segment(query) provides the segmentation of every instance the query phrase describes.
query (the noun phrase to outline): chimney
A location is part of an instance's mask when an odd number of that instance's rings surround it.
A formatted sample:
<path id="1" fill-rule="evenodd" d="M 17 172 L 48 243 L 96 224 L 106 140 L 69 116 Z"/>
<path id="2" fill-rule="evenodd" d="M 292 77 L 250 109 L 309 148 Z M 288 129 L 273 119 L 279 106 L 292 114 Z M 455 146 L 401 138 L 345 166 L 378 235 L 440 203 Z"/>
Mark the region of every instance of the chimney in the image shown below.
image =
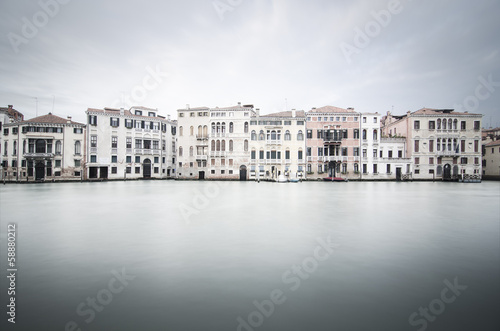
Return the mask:
<path id="1" fill-rule="evenodd" d="M 67 122 L 68 124 L 71 123 L 72 117 L 71 116 L 67 116 Z"/>
<path id="2" fill-rule="evenodd" d="M 122 115 L 123 117 L 124 113 L 124 109 L 122 106 L 120 109 L 120 115 Z"/>
<path id="3" fill-rule="evenodd" d="M 8 105 L 8 109 L 11 110 L 13 109 L 13 105 Z"/>
<path id="4" fill-rule="evenodd" d="M 171 119 L 171 115 L 169 113 L 167 116 L 167 120 L 170 120 Z"/>
<path id="5" fill-rule="evenodd" d="M 238 102 L 238 107 L 241 107 L 241 102 Z"/>
<path id="6" fill-rule="evenodd" d="M 292 111 L 292 117 L 296 117 L 296 109 L 292 109 L 291 113 Z"/>
<path id="7" fill-rule="evenodd" d="M 259 117 L 260 115 L 260 109 L 258 108 L 256 108 L 255 112 L 256 110 L 256 116 Z"/>
<path id="8" fill-rule="evenodd" d="M 190 109 L 190 105 L 188 104 L 186 104 L 186 109 Z"/>

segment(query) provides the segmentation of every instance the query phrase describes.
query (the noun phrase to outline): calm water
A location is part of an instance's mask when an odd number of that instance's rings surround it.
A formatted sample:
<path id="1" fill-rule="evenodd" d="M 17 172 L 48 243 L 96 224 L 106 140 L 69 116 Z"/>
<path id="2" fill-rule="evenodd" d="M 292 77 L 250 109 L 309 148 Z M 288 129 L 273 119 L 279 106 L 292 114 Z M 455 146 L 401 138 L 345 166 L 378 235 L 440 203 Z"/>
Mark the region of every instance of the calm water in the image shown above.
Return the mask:
<path id="1" fill-rule="evenodd" d="M 451 183 L 322 183 L 277 184 L 273 183 L 143 181 L 137 182 L 77 183 L 0 186 L 1 246 L 1 327 L 17 330 L 63 330 L 73 322 L 83 330 L 473 330 L 499 330 L 500 292 L 500 183 L 465 184 Z M 18 265 L 16 326 L 7 323 L 6 232 L 8 222 L 17 222 Z M 457 295 L 446 286 L 446 281 L 458 283 Z M 321 240 L 334 243 L 328 250 L 319 244 Z M 421 307 L 429 310 L 429 319 L 418 312 Z M 413 325 L 408 321 L 414 312 Z"/>

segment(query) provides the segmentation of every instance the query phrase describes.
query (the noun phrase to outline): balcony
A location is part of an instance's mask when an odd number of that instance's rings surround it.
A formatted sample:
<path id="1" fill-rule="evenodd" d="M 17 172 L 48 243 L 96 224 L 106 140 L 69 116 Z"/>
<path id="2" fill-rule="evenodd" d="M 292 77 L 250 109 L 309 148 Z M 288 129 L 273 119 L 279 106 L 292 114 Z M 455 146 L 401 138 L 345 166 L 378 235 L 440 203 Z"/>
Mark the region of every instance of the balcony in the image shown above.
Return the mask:
<path id="1" fill-rule="evenodd" d="M 278 159 L 267 159 L 266 162 L 266 164 L 273 165 L 278 165 L 282 164 L 282 160 Z"/>
<path id="2" fill-rule="evenodd" d="M 324 156 L 324 162 L 332 162 L 330 161 L 337 162 L 342 161 L 342 157 L 340 156 Z"/>
<path id="3" fill-rule="evenodd" d="M 216 138 L 225 137 L 226 135 L 226 133 L 212 133 L 211 136 L 212 138 Z"/>
<path id="4" fill-rule="evenodd" d="M 280 140 L 266 140 L 266 144 L 269 145 L 281 145 L 282 143 L 282 141 Z"/>
<path id="5" fill-rule="evenodd" d="M 436 154 L 437 156 L 446 157 L 458 157 L 462 154 L 460 152 L 452 151 L 437 151 Z"/>
<path id="6" fill-rule="evenodd" d="M 50 159 L 54 157 L 54 154 L 52 153 L 24 153 L 23 156 L 28 159 Z"/>
<path id="7" fill-rule="evenodd" d="M 141 149 L 136 148 L 134 151 L 134 155 L 135 154 L 141 155 L 143 152 L 143 150 Z"/>
<path id="8" fill-rule="evenodd" d="M 208 135 L 196 135 L 196 139 L 200 141 L 208 141 L 208 137 L 209 139 Z"/>
<path id="9" fill-rule="evenodd" d="M 97 153 L 97 147 L 90 147 L 90 153 Z"/>
<path id="10" fill-rule="evenodd" d="M 199 160 L 204 161 L 208 160 L 208 156 L 206 155 L 196 155 L 196 160 Z"/>
<path id="11" fill-rule="evenodd" d="M 226 155 L 227 155 L 225 151 L 215 151 L 217 152 L 211 151 L 210 153 L 210 157 L 226 157 Z"/>

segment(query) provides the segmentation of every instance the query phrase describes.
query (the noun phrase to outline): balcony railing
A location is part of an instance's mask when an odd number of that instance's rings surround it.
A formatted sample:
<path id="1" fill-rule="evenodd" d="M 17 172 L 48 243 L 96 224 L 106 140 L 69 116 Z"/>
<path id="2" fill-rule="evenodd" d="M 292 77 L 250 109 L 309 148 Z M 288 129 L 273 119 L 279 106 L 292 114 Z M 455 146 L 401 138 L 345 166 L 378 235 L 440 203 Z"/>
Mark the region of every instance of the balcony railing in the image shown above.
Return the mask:
<path id="1" fill-rule="evenodd" d="M 91 153 L 97 153 L 97 147 L 91 147 L 90 150 Z"/>
<path id="2" fill-rule="evenodd" d="M 208 138 L 208 135 L 196 135 L 196 139 L 199 140 L 208 140 L 209 136 Z"/>
<path id="3" fill-rule="evenodd" d="M 54 154 L 52 153 L 25 153 L 22 155 L 26 158 L 53 158 L 54 156 Z"/>
<path id="4" fill-rule="evenodd" d="M 266 144 L 271 145 L 281 145 L 282 143 L 282 141 L 280 140 L 266 140 Z"/>
<path id="5" fill-rule="evenodd" d="M 196 155 L 196 160 L 200 160 L 205 161 L 208 159 L 208 155 Z"/>
<path id="6" fill-rule="evenodd" d="M 211 137 L 213 138 L 220 137 L 225 137 L 226 135 L 226 133 L 211 133 Z"/>
<path id="7" fill-rule="evenodd" d="M 282 164 L 282 160 L 278 159 L 267 159 L 266 162 L 266 164 L 272 164 L 270 165 L 277 164 L 275 165 Z"/>
<path id="8" fill-rule="evenodd" d="M 437 156 L 455 156 L 457 157 L 461 155 L 461 153 L 460 152 L 452 151 L 438 151 L 436 152 Z"/>
<path id="9" fill-rule="evenodd" d="M 226 155 L 227 155 L 225 151 L 215 151 L 217 152 L 211 151 L 210 153 L 210 157 L 226 157 Z"/>

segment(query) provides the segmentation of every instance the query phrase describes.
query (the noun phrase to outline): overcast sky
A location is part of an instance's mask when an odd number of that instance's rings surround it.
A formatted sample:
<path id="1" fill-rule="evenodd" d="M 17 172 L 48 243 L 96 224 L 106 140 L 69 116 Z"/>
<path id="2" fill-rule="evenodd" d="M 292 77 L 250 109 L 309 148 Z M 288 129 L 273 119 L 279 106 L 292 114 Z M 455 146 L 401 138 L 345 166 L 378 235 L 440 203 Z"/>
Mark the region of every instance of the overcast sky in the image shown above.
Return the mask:
<path id="1" fill-rule="evenodd" d="M 2 0 L 0 4 L 0 106 L 11 104 L 28 118 L 34 117 L 38 97 L 38 116 L 52 111 L 59 116 L 71 115 L 76 120 L 85 121 L 84 111 L 90 107 L 98 108 L 140 105 L 159 109 L 160 114 L 176 116 L 176 109 L 192 106 L 225 107 L 238 103 L 254 104 L 263 114 L 293 108 L 304 110 L 323 106 L 354 107 L 357 111 L 401 114 L 424 107 L 467 110 L 484 114 L 483 126 L 500 126 L 500 19 L 500 1 L 401 0 L 397 6 L 391 1 L 217 0 L 196 0 L 174 1 L 157 0 L 135 1 L 44 0 L 40 1 Z"/>

